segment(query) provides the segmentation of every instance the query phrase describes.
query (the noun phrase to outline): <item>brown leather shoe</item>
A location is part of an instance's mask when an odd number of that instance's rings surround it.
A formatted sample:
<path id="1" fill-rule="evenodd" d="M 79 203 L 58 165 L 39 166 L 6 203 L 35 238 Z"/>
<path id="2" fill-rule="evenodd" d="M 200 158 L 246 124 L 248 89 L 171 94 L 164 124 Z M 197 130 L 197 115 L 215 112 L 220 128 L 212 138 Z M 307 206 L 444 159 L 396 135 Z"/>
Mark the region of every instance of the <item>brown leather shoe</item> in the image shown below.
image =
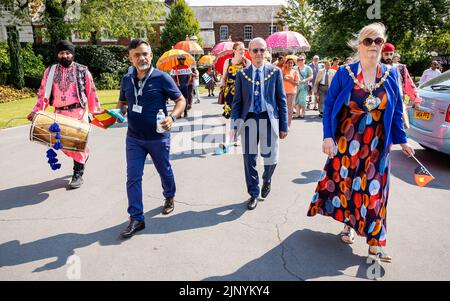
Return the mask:
<path id="1" fill-rule="evenodd" d="M 174 210 L 174 199 L 173 197 L 171 198 L 166 198 L 164 206 L 162 213 L 162 214 L 166 215 L 170 213 Z"/>

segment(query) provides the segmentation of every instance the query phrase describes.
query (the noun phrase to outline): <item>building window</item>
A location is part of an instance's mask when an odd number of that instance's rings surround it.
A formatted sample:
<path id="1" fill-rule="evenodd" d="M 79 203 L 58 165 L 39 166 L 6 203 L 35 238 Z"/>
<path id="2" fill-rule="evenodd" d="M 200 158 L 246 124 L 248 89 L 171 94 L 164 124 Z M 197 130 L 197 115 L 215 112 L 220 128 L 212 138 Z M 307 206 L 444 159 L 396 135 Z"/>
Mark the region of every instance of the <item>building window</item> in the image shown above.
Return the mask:
<path id="1" fill-rule="evenodd" d="M 226 25 L 221 25 L 220 28 L 220 40 L 223 41 L 227 40 L 229 35 L 229 27 Z"/>
<path id="2" fill-rule="evenodd" d="M 3 4 L 5 5 L 0 5 L 0 11 L 7 12 L 12 12 L 13 10 L 13 5 L 11 4 Z"/>
<path id="3" fill-rule="evenodd" d="M 7 39 L 11 31 L 16 31 L 17 29 L 17 27 L 15 26 L 6 26 L 6 37 Z"/>
<path id="4" fill-rule="evenodd" d="M 273 33 L 277 32 L 277 26 L 275 25 L 270 25 L 269 28 L 269 35 L 273 34 Z"/>
<path id="5" fill-rule="evenodd" d="M 253 39 L 253 26 L 251 25 L 245 25 L 244 28 L 244 40 L 249 40 Z"/>

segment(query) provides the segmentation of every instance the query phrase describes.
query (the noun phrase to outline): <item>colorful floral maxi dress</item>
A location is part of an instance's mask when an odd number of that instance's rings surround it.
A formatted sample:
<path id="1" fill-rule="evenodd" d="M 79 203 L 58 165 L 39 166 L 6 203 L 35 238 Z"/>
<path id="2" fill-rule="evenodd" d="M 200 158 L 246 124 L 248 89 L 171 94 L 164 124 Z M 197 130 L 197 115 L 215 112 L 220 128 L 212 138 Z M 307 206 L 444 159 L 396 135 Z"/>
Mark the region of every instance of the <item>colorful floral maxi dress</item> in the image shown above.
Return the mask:
<path id="1" fill-rule="evenodd" d="M 383 86 L 374 91 L 373 95 L 377 98 L 377 107 L 369 112 L 365 109 L 364 102 L 369 93 L 361 89 L 355 84 L 350 97 L 342 107 L 338 115 L 338 125 L 335 135 L 337 145 L 334 158 L 328 159 L 321 175 L 314 195 L 308 211 L 308 216 L 319 214 L 332 217 L 336 220 L 344 223 L 353 228 L 359 236 L 366 236 L 368 245 L 375 246 L 386 246 L 386 212 L 389 190 L 390 161 L 389 154 L 390 149 L 384 149 L 385 135 L 383 119 L 387 101 L 387 95 Z M 379 66 L 377 74 L 377 83 L 381 77 L 381 69 Z M 363 83 L 362 71 L 356 77 Z"/>
<path id="2" fill-rule="evenodd" d="M 244 64 L 243 63 L 237 64 L 232 64 L 232 59 L 229 59 L 229 64 L 226 75 L 226 80 L 223 89 L 224 89 L 223 93 L 224 97 L 224 103 L 223 110 L 224 108 L 223 116 L 228 119 L 231 117 L 231 112 L 232 104 L 235 92 L 235 82 L 236 76 L 239 71 L 244 68 Z"/>

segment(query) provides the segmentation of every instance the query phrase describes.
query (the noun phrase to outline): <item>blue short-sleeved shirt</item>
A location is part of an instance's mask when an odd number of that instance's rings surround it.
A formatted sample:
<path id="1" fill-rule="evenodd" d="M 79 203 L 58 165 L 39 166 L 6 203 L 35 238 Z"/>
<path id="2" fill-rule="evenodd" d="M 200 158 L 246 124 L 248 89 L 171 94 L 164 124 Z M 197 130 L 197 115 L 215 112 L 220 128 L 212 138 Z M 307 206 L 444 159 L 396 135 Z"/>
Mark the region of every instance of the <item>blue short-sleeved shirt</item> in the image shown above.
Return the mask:
<path id="1" fill-rule="evenodd" d="M 156 132 L 156 116 L 161 108 L 167 116 L 168 113 L 166 104 L 167 98 L 174 100 L 178 98 L 182 95 L 172 78 L 167 74 L 152 67 L 153 69 L 142 91 L 142 96 L 138 96 L 138 105 L 142 107 L 142 113 L 133 112 L 132 108 L 136 102 L 132 79 L 134 79 L 136 90 L 139 91 L 139 80 L 137 77 L 137 73 L 135 68 L 123 77 L 121 83 L 119 100 L 123 102 L 128 102 L 128 108 L 127 112 L 128 120 L 128 135 L 134 138 L 144 140 L 155 140 L 170 137 L 170 132 L 168 131 L 161 133 Z M 141 80 L 144 82 L 145 78 Z"/>

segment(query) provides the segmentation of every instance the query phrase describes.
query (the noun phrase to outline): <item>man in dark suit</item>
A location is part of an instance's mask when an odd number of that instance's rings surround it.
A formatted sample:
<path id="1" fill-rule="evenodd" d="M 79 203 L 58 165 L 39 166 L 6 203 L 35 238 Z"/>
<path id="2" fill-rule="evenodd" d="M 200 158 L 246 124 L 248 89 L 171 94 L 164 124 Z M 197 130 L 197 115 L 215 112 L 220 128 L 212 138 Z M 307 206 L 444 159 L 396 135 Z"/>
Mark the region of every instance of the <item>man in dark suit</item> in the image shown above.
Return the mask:
<path id="1" fill-rule="evenodd" d="M 266 198 L 271 190 L 271 179 L 278 161 L 279 149 L 279 140 L 287 137 L 288 128 L 286 96 L 283 86 L 281 70 L 264 62 L 264 53 L 267 48 L 266 42 L 261 38 L 256 38 L 249 42 L 249 51 L 253 61 L 251 65 L 237 73 L 235 85 L 235 94 L 232 107 L 233 135 L 242 135 L 242 144 L 247 190 L 250 196 L 247 206 L 249 210 L 256 209 L 260 192 L 258 173 L 256 167 L 258 152 L 258 144 L 264 161 L 263 185 L 261 191 L 261 199 Z"/>

